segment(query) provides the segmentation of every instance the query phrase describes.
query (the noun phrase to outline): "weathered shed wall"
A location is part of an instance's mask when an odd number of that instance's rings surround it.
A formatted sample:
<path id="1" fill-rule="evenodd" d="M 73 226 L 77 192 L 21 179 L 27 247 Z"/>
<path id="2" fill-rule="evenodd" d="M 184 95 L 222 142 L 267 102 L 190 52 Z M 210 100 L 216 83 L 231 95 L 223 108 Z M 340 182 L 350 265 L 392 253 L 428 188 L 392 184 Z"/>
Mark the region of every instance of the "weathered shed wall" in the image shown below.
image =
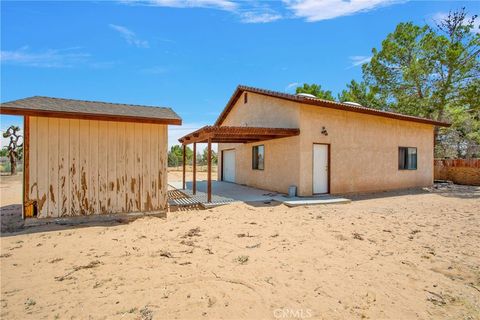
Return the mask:
<path id="1" fill-rule="evenodd" d="M 29 160 L 27 188 L 27 198 L 38 202 L 38 217 L 56 217 L 81 215 L 164 210 L 166 206 L 167 177 L 166 172 L 167 138 L 167 126 L 159 124 L 138 123 L 38 117 L 29 117 Z"/>

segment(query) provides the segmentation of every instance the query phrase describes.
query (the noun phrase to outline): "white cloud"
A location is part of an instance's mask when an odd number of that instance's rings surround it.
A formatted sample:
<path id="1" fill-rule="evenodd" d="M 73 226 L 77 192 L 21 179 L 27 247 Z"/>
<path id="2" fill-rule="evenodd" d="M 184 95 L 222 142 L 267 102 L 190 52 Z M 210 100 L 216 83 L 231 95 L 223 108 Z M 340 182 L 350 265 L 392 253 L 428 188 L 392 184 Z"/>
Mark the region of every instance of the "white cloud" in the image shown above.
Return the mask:
<path id="1" fill-rule="evenodd" d="M 447 18 L 449 13 L 445 12 L 438 12 L 430 16 L 429 20 L 429 24 L 434 26 L 438 23 Z M 480 18 L 477 17 L 474 24 L 474 29 L 473 27 L 472 32 L 476 33 L 480 33 Z M 472 15 L 466 16 L 466 20 L 469 21 L 472 19 Z"/>
<path id="2" fill-rule="evenodd" d="M 280 0 L 284 7 L 280 8 L 275 2 L 256 0 L 246 0 L 242 1 L 238 0 L 119 0 L 121 3 L 135 5 L 142 5 L 163 7 L 184 8 L 208 8 L 228 11 L 238 16 L 240 22 L 245 23 L 268 23 L 287 18 L 303 18 L 311 22 L 325 20 L 354 14 L 369 11 L 384 6 L 409 1 L 407 0 Z"/>
<path id="3" fill-rule="evenodd" d="M 267 23 L 275 21 L 280 19 L 283 17 L 279 14 L 275 13 L 265 12 L 249 11 L 241 14 L 241 22 L 246 23 Z"/>
<path id="4" fill-rule="evenodd" d="M 124 0 L 123 3 L 134 4 L 142 4 L 146 5 L 166 7 L 183 8 L 196 8 L 194 7 L 203 8 L 211 8 L 229 11 L 233 11 L 237 9 L 238 5 L 235 2 L 227 0 Z"/>
<path id="5" fill-rule="evenodd" d="M 87 53 L 80 52 L 78 47 L 62 49 L 48 49 L 41 51 L 34 52 L 30 50 L 28 46 L 25 46 L 16 50 L 2 50 L 0 53 L 0 59 L 2 63 L 5 63 L 28 66 L 51 68 L 65 68 L 72 67 L 80 63 L 86 63 L 91 55 Z"/>
<path id="6" fill-rule="evenodd" d="M 145 5 L 162 7 L 183 8 L 206 8 L 215 9 L 232 12 L 239 17 L 240 22 L 245 23 L 267 23 L 279 20 L 283 18 L 282 15 L 272 9 L 264 3 L 256 1 L 242 1 L 220 0 L 121 0 L 122 3 L 136 5 Z"/>
<path id="7" fill-rule="evenodd" d="M 207 125 L 206 123 L 183 123 L 182 126 L 168 126 L 168 146 L 169 150 L 173 145 L 179 145 L 178 139 Z M 197 152 L 203 152 L 207 144 L 200 144 L 197 148 Z M 212 149 L 216 151 L 217 149 L 217 144 L 213 144 Z M 193 148 L 192 146 L 189 147 Z"/>
<path id="8" fill-rule="evenodd" d="M 295 87 L 299 86 L 301 84 L 297 82 L 293 82 L 289 84 L 285 87 L 285 90 L 286 92 Z"/>
<path id="9" fill-rule="evenodd" d="M 351 62 L 351 67 L 361 66 L 362 65 L 371 61 L 372 57 L 373 56 L 350 56 L 349 58 Z"/>
<path id="10" fill-rule="evenodd" d="M 147 48 L 150 46 L 149 45 L 148 41 L 138 39 L 135 33 L 127 28 L 123 26 L 113 24 L 109 24 L 110 27 L 121 34 L 121 36 L 125 39 L 128 44 L 133 45 L 140 48 Z"/>
<path id="11" fill-rule="evenodd" d="M 304 18 L 308 21 L 312 22 L 331 19 L 339 17 L 372 10 L 376 8 L 404 1 L 394 0 L 352 0 L 348 1 L 342 0 L 282 0 L 292 12 L 298 17 Z"/>
<path id="12" fill-rule="evenodd" d="M 182 126 L 168 126 L 168 134 L 169 148 L 174 145 L 178 145 L 179 144 L 178 139 L 194 131 L 199 129 L 204 126 L 208 124 L 204 123 L 183 123 Z"/>
<path id="13" fill-rule="evenodd" d="M 142 73 L 156 75 L 164 74 L 168 72 L 167 68 L 160 66 L 152 66 L 154 67 L 150 67 L 142 69 L 141 70 Z"/>

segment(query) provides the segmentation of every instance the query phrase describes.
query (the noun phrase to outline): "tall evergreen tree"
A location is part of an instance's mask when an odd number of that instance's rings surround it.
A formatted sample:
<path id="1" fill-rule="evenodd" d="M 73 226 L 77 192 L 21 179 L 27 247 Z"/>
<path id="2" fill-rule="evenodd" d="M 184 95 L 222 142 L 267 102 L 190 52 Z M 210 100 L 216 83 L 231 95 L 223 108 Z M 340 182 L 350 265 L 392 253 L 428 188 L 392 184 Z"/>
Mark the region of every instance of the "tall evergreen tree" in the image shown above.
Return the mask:
<path id="1" fill-rule="evenodd" d="M 313 84 L 309 84 L 305 83 L 302 87 L 297 87 L 296 89 L 296 93 L 304 93 L 311 94 L 317 97 L 318 98 L 333 101 L 335 101 L 335 98 L 333 96 L 332 92 L 328 90 L 322 90 L 321 85 Z"/>

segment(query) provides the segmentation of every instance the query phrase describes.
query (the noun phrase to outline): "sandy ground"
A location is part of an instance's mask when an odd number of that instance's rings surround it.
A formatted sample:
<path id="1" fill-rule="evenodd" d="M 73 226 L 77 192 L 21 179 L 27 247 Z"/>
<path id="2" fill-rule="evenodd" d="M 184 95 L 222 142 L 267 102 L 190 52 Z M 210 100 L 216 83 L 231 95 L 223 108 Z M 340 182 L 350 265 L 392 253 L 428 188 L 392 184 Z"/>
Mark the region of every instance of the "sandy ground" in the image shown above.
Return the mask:
<path id="1" fill-rule="evenodd" d="M 169 181 L 182 181 L 183 176 L 183 172 L 178 170 L 169 170 L 168 174 L 170 175 L 168 177 Z M 206 180 L 207 180 L 207 176 L 208 176 L 206 171 L 197 171 L 196 176 L 197 177 L 197 181 Z M 217 180 L 218 173 L 216 172 L 217 168 L 213 166 L 212 171 L 212 180 Z M 190 168 L 189 167 L 190 171 L 186 171 L 186 179 L 187 181 L 191 181 L 193 176 L 193 173 L 192 173 Z"/>
<path id="2" fill-rule="evenodd" d="M 0 175 L 0 204 L 2 207 L 8 205 L 17 204 L 21 204 L 22 200 L 22 189 L 23 177 L 22 173 L 17 173 L 19 174 L 13 176 L 7 175 Z"/>
<path id="3" fill-rule="evenodd" d="M 22 215 L 22 197 L 23 175 L 20 173 L 14 176 L 6 175 L 0 175 L 0 228 L 1 232 L 8 230 L 12 230 L 17 228 L 23 224 Z"/>
<path id="4" fill-rule="evenodd" d="M 3 234 L 1 240 L 1 319 L 318 319 L 480 319 L 480 188 L 466 187 L 437 189 L 356 196 L 351 204 L 292 208 L 275 203 L 235 204 L 208 210 L 191 210 L 170 212 L 166 218 L 143 218 L 127 224 L 93 225 L 80 227 L 60 226 L 27 230 L 20 234 Z"/>

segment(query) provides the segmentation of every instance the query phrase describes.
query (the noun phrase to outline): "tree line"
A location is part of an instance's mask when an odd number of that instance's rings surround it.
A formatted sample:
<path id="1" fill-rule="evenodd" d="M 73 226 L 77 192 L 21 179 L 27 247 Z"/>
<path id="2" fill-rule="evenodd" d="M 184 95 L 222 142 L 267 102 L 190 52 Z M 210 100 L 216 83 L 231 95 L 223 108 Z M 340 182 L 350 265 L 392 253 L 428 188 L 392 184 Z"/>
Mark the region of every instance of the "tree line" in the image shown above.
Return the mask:
<path id="1" fill-rule="evenodd" d="M 168 167 L 177 167 L 183 165 L 183 150 L 182 146 L 178 145 L 173 145 L 170 149 L 168 153 Z M 197 152 L 196 160 L 198 165 L 207 165 L 208 157 L 208 151 L 206 147 L 203 151 L 203 153 Z M 186 149 L 186 165 L 193 165 L 193 150 L 187 146 Z M 212 151 L 212 165 L 216 165 L 218 161 L 217 154 L 213 149 Z"/>
<path id="2" fill-rule="evenodd" d="M 477 14 L 471 16 L 463 9 L 451 12 L 443 19 L 435 22 L 435 26 L 417 25 L 411 22 L 401 23 L 383 41 L 380 49 L 373 48 L 370 62 L 362 64 L 362 81 L 351 80 L 340 94 L 335 98 L 331 91 L 322 89 L 320 84 L 306 84 L 295 89 L 297 93 L 308 93 L 327 100 L 344 102 L 351 101 L 372 108 L 428 118 L 452 123 L 451 128 L 435 128 L 435 157 L 463 158 L 480 157 L 480 27 L 476 25 Z"/>

